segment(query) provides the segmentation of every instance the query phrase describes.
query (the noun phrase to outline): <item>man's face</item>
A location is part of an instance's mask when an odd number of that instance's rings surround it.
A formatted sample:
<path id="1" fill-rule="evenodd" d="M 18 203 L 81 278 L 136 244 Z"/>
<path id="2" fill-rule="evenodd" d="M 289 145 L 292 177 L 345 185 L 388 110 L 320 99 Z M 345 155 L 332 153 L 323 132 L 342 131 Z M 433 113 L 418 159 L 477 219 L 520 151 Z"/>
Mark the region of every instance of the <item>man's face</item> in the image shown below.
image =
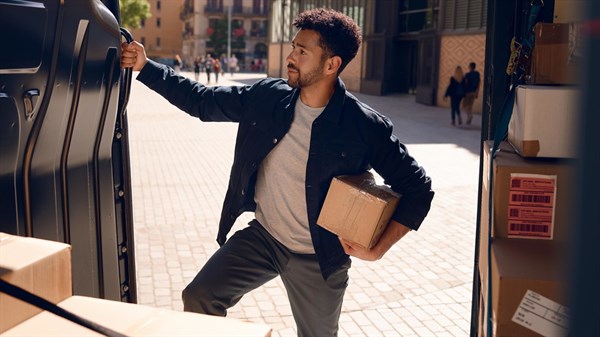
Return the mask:
<path id="1" fill-rule="evenodd" d="M 310 30 L 300 30 L 293 39 L 292 44 L 292 50 L 286 59 L 288 72 L 288 84 L 293 87 L 300 88 L 304 88 L 320 81 L 323 77 L 323 71 L 325 63 L 324 51 L 319 44 L 319 35 L 316 31 Z"/>

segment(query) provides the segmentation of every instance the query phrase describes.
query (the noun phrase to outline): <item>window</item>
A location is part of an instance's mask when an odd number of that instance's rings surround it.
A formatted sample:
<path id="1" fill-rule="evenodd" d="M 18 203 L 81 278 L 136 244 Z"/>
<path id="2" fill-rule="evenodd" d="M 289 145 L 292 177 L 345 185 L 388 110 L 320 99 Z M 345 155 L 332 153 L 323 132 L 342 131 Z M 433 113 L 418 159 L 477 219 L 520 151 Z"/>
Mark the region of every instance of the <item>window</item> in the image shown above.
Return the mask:
<path id="1" fill-rule="evenodd" d="M 146 41 L 145 37 L 141 37 L 140 42 L 142 45 L 146 45 Z"/>
<path id="2" fill-rule="evenodd" d="M 439 6 L 438 5 L 438 0 L 402 0 L 400 6 L 398 28 L 398 33 L 406 33 L 417 32 L 425 30 L 435 29 L 437 26 Z"/>
<path id="3" fill-rule="evenodd" d="M 255 37 L 266 37 L 268 24 L 267 26 L 267 20 L 252 20 L 251 25 L 251 27 L 250 36 Z"/>
<path id="4" fill-rule="evenodd" d="M 221 0 L 208 0 L 207 6 L 211 7 L 212 8 L 223 7 L 223 1 Z"/>
<path id="5" fill-rule="evenodd" d="M 159 47 L 161 46 L 161 39 L 162 38 L 158 37 L 156 39 L 156 46 Z"/>
<path id="6" fill-rule="evenodd" d="M 156 20 L 156 26 L 159 27 L 161 26 L 161 20 L 162 19 L 158 18 Z"/>
<path id="7" fill-rule="evenodd" d="M 157 0 L 157 2 L 156 6 L 157 10 L 161 10 L 161 1 L 159 0 Z"/>
<path id="8" fill-rule="evenodd" d="M 145 27 L 145 19 L 141 19 L 140 22 L 140 27 L 143 28 Z"/>
<path id="9" fill-rule="evenodd" d="M 270 41 L 275 42 L 290 41 L 296 33 L 295 27 L 291 24 L 293 19 L 300 12 L 305 10 L 323 7 L 330 8 L 344 13 L 352 18 L 359 26 L 364 27 L 367 3 L 374 0 L 272 0 L 273 15 L 275 24 L 272 26 L 270 34 L 271 36 Z M 397 0 L 384 0 L 387 1 L 399 1 Z M 263 4 L 268 3 L 264 0 Z"/>
<path id="10" fill-rule="evenodd" d="M 242 13 L 243 11 L 243 5 L 241 0 L 234 0 L 233 5 L 233 11 L 237 13 Z"/>
<path id="11" fill-rule="evenodd" d="M 487 21 L 487 0 L 445 0 L 444 29 L 447 30 L 482 29 L 486 27 Z"/>
<path id="12" fill-rule="evenodd" d="M 253 0 L 252 9 L 253 10 L 253 14 L 267 14 L 268 10 L 267 0 Z"/>

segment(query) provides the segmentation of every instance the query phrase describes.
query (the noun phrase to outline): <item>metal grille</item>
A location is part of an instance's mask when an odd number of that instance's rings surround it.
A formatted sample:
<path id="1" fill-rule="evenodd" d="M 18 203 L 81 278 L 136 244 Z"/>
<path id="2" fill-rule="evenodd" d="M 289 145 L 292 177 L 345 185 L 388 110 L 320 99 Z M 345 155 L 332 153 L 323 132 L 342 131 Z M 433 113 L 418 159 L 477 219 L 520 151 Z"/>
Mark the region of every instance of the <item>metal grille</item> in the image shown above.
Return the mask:
<path id="1" fill-rule="evenodd" d="M 487 0 L 446 0 L 444 8 L 444 30 L 454 30 L 477 29 L 485 28 L 487 21 Z"/>

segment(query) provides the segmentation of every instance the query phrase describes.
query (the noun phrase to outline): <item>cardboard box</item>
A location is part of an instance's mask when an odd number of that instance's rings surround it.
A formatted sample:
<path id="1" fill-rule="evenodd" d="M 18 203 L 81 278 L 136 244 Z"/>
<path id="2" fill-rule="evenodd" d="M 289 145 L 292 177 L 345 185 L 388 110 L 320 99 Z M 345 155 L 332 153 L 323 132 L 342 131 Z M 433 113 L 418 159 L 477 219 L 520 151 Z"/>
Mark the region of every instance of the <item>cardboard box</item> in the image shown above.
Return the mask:
<path id="1" fill-rule="evenodd" d="M 519 241 L 504 239 L 495 239 L 492 245 L 492 272 L 491 276 L 492 302 L 492 330 L 494 336 L 512 336 L 517 337 L 546 335 L 547 336 L 560 336 L 566 333 L 568 317 L 565 308 L 560 306 L 567 303 L 567 290 L 565 279 L 564 260 L 568 257 L 566 247 L 552 242 L 542 241 Z M 533 296 L 539 303 L 526 300 Z M 542 305 L 545 303 L 554 303 L 551 305 Z M 538 333 L 544 330 L 548 333 Z"/>
<path id="2" fill-rule="evenodd" d="M 526 157 L 577 158 L 577 143 L 578 139 L 577 128 L 579 109 L 579 89 L 575 87 L 561 86 L 543 86 L 525 85 L 516 88 L 516 98 L 508 130 L 508 139 L 520 155 Z"/>
<path id="3" fill-rule="evenodd" d="M 483 297 L 487 295 L 482 292 L 481 291 L 479 298 L 478 321 L 478 337 L 487 337 L 487 326 L 488 328 L 487 319 L 487 308 L 486 306 L 487 302 L 485 297 Z"/>
<path id="4" fill-rule="evenodd" d="M 489 261 L 488 260 L 489 253 L 488 255 L 491 237 L 490 236 L 488 215 L 489 209 L 488 184 L 482 184 L 482 188 L 481 209 L 479 245 L 478 258 L 479 256 L 478 265 L 478 269 L 480 274 L 481 284 L 481 292 L 485 294 L 487 293 L 487 277 Z M 487 179 L 488 176 L 484 175 L 483 179 Z"/>
<path id="5" fill-rule="evenodd" d="M 563 23 L 537 23 L 534 27 L 535 40 L 532 55 L 530 71 L 531 78 L 530 84 L 574 84 L 578 83 L 577 76 L 579 71 L 576 59 L 571 56 L 579 48 L 574 43 L 569 44 L 570 34 L 572 40 L 576 34 L 570 32 L 571 25 Z"/>
<path id="6" fill-rule="evenodd" d="M 271 328 L 266 325 L 222 317 L 175 311 L 134 304 L 81 296 L 73 296 L 61 302 L 59 306 L 84 318 L 128 336 L 167 336 L 174 337 L 181 336 L 232 337 L 267 337 L 271 335 Z M 17 336 L 61 336 L 102 336 L 92 331 L 48 312 L 43 312 L 5 332 L 2 337 Z"/>
<path id="7" fill-rule="evenodd" d="M 342 238 L 356 243 L 369 249 L 376 244 L 397 207 L 399 200 L 399 195 L 386 186 L 377 185 L 371 173 L 367 173 L 357 176 L 341 176 L 333 178 L 317 222 L 321 226 Z"/>
<path id="8" fill-rule="evenodd" d="M 492 188 L 492 238 L 537 239 L 551 240 L 558 242 L 569 242 L 572 222 L 571 205 L 575 166 L 573 161 L 569 160 L 549 159 L 527 159 L 519 156 L 507 142 L 502 142 L 493 162 L 493 181 L 489 181 L 490 153 L 493 142 L 487 140 L 484 144 L 483 173 L 482 190 L 487 191 Z M 487 193 L 482 194 L 482 205 L 488 205 L 490 201 Z M 481 226 L 487 226 L 487 217 L 481 221 Z"/>
<path id="9" fill-rule="evenodd" d="M 554 13 L 553 23 L 564 23 L 579 22 L 585 19 L 584 14 L 584 10 L 586 7 L 586 0 L 554 0 Z"/>
<path id="10" fill-rule="evenodd" d="M 69 245 L 62 243 L 32 238 L 16 236 L 0 232 L 0 279 L 33 293 L 54 303 L 58 303 L 72 295 L 71 270 L 71 249 Z M 14 298 L 4 293 L 0 293 L 0 333 L 39 313 L 41 309 Z"/>

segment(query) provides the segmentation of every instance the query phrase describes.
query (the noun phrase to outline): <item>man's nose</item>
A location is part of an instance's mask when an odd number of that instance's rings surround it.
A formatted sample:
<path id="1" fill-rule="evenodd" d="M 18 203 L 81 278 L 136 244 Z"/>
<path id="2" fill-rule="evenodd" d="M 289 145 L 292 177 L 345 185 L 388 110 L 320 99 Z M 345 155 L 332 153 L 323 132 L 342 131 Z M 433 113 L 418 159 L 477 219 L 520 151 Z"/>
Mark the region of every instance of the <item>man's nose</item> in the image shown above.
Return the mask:
<path id="1" fill-rule="evenodd" d="M 292 50 L 291 50 L 288 54 L 286 58 L 286 62 L 289 63 L 295 64 L 294 56 L 294 52 L 296 51 Z"/>

